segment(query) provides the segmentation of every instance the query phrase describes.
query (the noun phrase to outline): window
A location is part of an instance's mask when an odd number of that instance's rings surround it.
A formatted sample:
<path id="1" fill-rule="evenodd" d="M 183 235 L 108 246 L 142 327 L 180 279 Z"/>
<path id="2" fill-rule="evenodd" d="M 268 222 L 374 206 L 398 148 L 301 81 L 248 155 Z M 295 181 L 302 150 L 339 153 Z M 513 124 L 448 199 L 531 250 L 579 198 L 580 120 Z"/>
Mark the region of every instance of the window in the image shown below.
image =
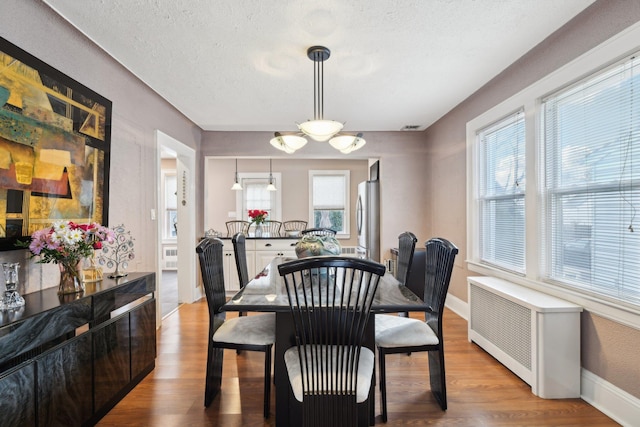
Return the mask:
<path id="1" fill-rule="evenodd" d="M 640 62 L 639 53 L 640 25 L 622 33 L 526 88 L 467 123 L 468 223 L 467 265 L 470 270 L 519 283 L 576 303 L 597 314 L 640 327 L 640 181 Z"/>
<path id="2" fill-rule="evenodd" d="M 640 227 L 637 222 L 637 211 L 640 206 L 640 60 L 634 57 L 545 98 L 542 104 L 543 121 L 544 169 L 543 201 L 540 214 L 547 219 L 545 226 L 546 278 L 568 285 L 640 304 Z"/>
<path id="3" fill-rule="evenodd" d="M 163 239 L 177 239 L 177 234 L 176 226 L 177 222 L 177 178 L 175 170 L 162 170 L 163 200 Z"/>
<path id="4" fill-rule="evenodd" d="M 309 170 L 310 202 L 310 209 L 309 228 L 329 228 L 336 231 L 338 237 L 349 238 L 349 219 L 350 215 L 349 204 L 349 182 L 350 172 L 347 170 L 327 171 L 315 170 Z"/>
<path id="5" fill-rule="evenodd" d="M 477 201 L 480 218 L 479 225 L 480 253 L 481 262 L 521 274 L 525 272 L 525 141 L 523 112 L 519 111 L 479 131 L 477 136 L 479 149 L 479 170 L 477 194 Z"/>
<path id="6" fill-rule="evenodd" d="M 248 210 L 258 209 L 265 210 L 269 213 L 267 219 L 272 220 L 281 220 L 281 196 L 282 186 L 280 185 L 281 179 L 280 173 L 273 173 L 273 181 L 278 191 L 267 191 L 267 186 L 269 182 L 269 173 L 239 173 L 238 177 L 243 190 L 236 192 L 236 206 L 237 212 L 241 213 L 238 219 L 252 221 L 248 216 Z"/>

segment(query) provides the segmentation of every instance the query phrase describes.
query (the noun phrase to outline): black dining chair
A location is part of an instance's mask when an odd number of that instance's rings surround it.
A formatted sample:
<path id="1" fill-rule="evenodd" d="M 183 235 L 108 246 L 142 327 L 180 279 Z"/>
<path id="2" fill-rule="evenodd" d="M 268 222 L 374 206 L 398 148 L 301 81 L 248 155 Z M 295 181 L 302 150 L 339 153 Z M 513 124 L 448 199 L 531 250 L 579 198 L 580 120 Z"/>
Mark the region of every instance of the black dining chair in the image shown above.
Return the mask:
<path id="1" fill-rule="evenodd" d="M 244 233 L 238 231 L 232 238 L 232 242 L 234 253 L 235 261 L 239 282 L 240 289 L 243 289 L 244 287 L 250 280 L 248 272 L 246 249 L 246 238 Z M 247 312 L 239 312 L 239 316 L 244 316 Z"/>
<path id="2" fill-rule="evenodd" d="M 284 357 L 290 385 L 290 403 L 294 410 L 295 417 L 302 419 L 300 425 L 307 427 L 318 426 L 369 426 L 369 408 L 375 361 L 373 351 L 363 346 L 372 303 L 380 278 L 385 272 L 385 266 L 371 261 L 349 257 L 309 257 L 278 265 L 279 273 L 283 276 L 295 328 L 295 345 L 286 351 Z"/>
<path id="3" fill-rule="evenodd" d="M 197 245 L 196 249 L 199 259 L 205 293 L 209 311 L 209 331 L 204 403 L 207 408 L 220 390 L 221 384 L 223 356 L 223 349 L 229 349 L 265 352 L 264 383 L 264 417 L 268 419 L 270 411 L 271 355 L 273 345 L 275 341 L 275 315 L 272 313 L 239 317 L 225 320 L 226 312 L 219 310 L 226 302 L 224 283 L 222 241 L 217 238 L 205 238 Z"/>
<path id="4" fill-rule="evenodd" d="M 406 286 L 411 271 L 417 238 L 412 232 L 406 231 L 398 235 L 398 255 L 396 264 L 395 275 L 396 279 L 402 284 Z M 408 313 L 406 312 L 401 313 L 404 317 L 408 317 Z"/>
<path id="5" fill-rule="evenodd" d="M 443 238 L 432 238 L 425 243 L 425 283 L 424 300 L 429 306 L 431 310 L 425 312 L 425 320 L 395 316 L 377 316 L 375 333 L 379 359 L 379 380 L 383 422 L 387 422 L 385 355 L 390 354 L 428 351 L 430 385 L 431 391 L 443 411 L 447 409 L 443 331 L 442 318 L 445 300 L 448 291 L 455 258 L 458 252 L 457 246 Z"/>
<path id="6" fill-rule="evenodd" d="M 303 235 L 325 236 L 334 236 L 336 235 L 336 231 L 331 229 L 325 228 L 309 228 L 301 231 L 302 236 Z"/>

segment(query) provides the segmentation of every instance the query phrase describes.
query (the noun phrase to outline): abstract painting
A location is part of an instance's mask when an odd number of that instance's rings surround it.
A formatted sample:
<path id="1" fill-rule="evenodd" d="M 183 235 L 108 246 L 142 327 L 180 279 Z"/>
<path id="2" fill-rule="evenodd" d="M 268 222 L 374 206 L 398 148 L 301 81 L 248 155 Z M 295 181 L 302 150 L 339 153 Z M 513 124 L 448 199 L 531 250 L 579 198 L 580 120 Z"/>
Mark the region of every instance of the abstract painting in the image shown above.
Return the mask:
<path id="1" fill-rule="evenodd" d="M 0 37 L 0 250 L 13 250 L 17 240 L 22 240 L 36 230 L 49 226 L 56 220 L 68 220 L 80 223 L 95 222 L 107 225 L 111 118 L 112 102 L 41 61 L 4 39 Z"/>

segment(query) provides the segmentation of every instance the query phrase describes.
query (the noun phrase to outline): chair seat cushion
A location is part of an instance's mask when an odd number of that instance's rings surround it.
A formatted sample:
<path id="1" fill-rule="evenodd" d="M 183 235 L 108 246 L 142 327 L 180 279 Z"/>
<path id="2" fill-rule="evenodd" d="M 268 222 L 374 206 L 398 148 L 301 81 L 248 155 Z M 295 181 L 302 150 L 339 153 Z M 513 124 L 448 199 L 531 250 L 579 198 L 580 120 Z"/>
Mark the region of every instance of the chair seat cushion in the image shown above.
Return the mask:
<path id="1" fill-rule="evenodd" d="M 439 341 L 438 337 L 434 331 L 423 321 L 417 319 L 402 317 L 395 315 L 376 315 L 375 320 L 375 334 L 376 346 L 386 348 L 431 345 L 437 345 Z"/>
<path id="2" fill-rule="evenodd" d="M 374 365 L 374 353 L 366 347 L 361 348 L 358 367 L 356 399 L 357 403 L 362 403 L 368 398 L 371 385 Z M 302 373 L 302 368 L 300 364 L 299 351 L 298 347 L 291 347 L 286 351 L 284 356 L 290 383 L 295 397 L 299 402 L 303 402 Z M 307 354 L 307 358 L 313 361 L 313 368 L 317 368 L 317 364 L 310 354 L 325 354 L 322 350 L 312 352 L 310 351 L 304 352 L 305 346 L 300 346 L 302 354 Z M 337 358 L 337 346 L 327 346 L 331 350 L 327 353 L 331 358 L 333 362 L 331 366 L 335 367 Z M 303 365 L 307 362 L 303 358 Z M 322 387 L 321 390 L 326 390 L 326 387 Z M 324 349 L 324 346 L 317 346 Z"/>
<path id="3" fill-rule="evenodd" d="M 226 320 L 215 332 L 213 336 L 213 341 L 237 344 L 267 345 L 275 343 L 275 313 L 243 316 Z"/>

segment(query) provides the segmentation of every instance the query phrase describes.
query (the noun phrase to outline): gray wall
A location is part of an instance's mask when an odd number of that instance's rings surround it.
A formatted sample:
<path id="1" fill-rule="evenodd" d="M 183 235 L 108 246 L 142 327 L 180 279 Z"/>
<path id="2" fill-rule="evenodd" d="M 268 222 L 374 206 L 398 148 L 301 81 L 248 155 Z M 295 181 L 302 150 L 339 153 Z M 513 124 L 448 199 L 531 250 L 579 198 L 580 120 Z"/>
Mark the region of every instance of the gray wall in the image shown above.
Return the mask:
<path id="1" fill-rule="evenodd" d="M 274 149 L 269 143 L 272 133 L 266 132 L 203 132 L 201 152 L 203 165 L 205 156 L 215 156 L 235 158 L 250 157 L 274 158 L 274 166 L 278 159 L 297 159 L 302 162 L 306 159 L 380 159 L 381 211 L 381 258 L 389 257 L 389 249 L 397 246 L 397 236 L 408 229 L 416 234 L 421 245 L 431 236 L 430 223 L 430 196 L 428 183 L 430 172 L 427 166 L 427 156 L 423 132 L 365 132 L 366 145 L 361 149 L 349 155 L 341 154 L 327 143 L 322 143 L 311 141 L 296 153 L 289 155 Z M 231 175 L 220 184 L 229 193 Z M 235 197 L 232 193 L 229 197 Z"/>
<path id="2" fill-rule="evenodd" d="M 640 20 L 640 1 L 599 0 L 570 22 L 511 66 L 425 131 L 430 154 L 429 170 L 431 171 L 431 229 L 434 234 L 452 239 L 460 249 L 450 289 L 450 293 L 463 300 L 467 300 L 466 276 L 477 274 L 467 270 L 465 266 L 467 238 L 466 229 L 466 123 L 496 105 L 626 28 Z M 640 349 L 640 331 L 609 321 L 586 311 L 582 316 L 582 367 L 597 375 L 635 396 L 640 398 L 640 365 L 636 362 Z"/>
<path id="3" fill-rule="evenodd" d="M 129 271 L 156 271 L 156 249 L 158 242 L 155 221 L 150 220 L 150 210 L 157 205 L 156 159 L 157 155 L 155 133 L 156 128 L 198 151 L 200 146 L 201 130 L 72 27 L 39 1 L 27 0 L 1 0 L 0 5 L 0 14 L 2 21 L 0 36 L 102 95 L 113 102 L 110 182 L 109 225 L 124 223 L 135 239 L 136 259 L 130 266 Z M 24 262 L 32 267 L 24 274 L 42 276 L 42 280 L 32 276 L 31 283 L 41 283 L 42 288 L 57 284 L 57 278 L 51 282 L 52 266 L 42 266 Z M 0 260 L 24 260 L 25 251 L 0 252 Z M 196 230 L 202 229 L 202 197 L 198 197 L 198 211 L 199 225 Z"/>

